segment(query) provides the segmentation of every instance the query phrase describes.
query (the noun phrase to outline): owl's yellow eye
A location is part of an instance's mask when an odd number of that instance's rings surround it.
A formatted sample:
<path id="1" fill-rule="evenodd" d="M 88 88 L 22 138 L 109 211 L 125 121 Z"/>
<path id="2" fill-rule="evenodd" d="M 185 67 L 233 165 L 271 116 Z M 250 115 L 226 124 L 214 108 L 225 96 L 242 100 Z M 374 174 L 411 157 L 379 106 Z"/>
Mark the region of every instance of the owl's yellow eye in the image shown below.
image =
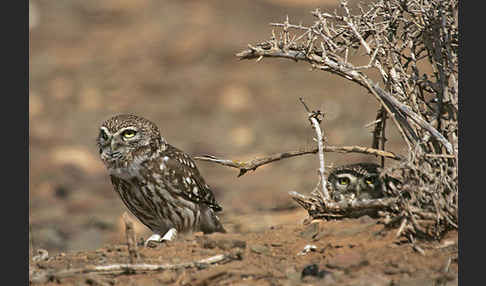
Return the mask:
<path id="1" fill-rule="evenodd" d="M 345 177 L 344 178 L 340 178 L 338 179 L 338 183 L 341 185 L 348 185 L 350 183 L 350 179 Z"/>
<path id="2" fill-rule="evenodd" d="M 366 178 L 365 182 L 370 185 L 373 185 L 375 180 L 374 179 L 373 177 L 369 177 L 371 178 Z"/>
<path id="3" fill-rule="evenodd" d="M 128 129 L 128 130 L 123 131 L 122 134 L 123 138 L 129 139 L 130 138 L 134 137 L 136 135 L 136 131 Z"/>

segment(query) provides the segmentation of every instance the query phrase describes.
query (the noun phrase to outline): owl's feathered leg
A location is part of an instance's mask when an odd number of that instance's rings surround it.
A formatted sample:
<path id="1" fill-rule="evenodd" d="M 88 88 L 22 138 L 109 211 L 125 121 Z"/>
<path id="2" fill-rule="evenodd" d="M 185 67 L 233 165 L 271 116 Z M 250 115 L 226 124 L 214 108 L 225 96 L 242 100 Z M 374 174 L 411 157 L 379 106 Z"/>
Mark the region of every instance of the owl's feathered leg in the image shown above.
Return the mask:
<path id="1" fill-rule="evenodd" d="M 174 228 L 170 228 L 162 237 L 159 233 L 155 233 L 148 238 L 144 243 L 145 247 L 150 247 L 149 245 L 153 242 L 157 243 L 161 243 L 165 241 L 172 241 L 177 235 L 177 230 Z"/>

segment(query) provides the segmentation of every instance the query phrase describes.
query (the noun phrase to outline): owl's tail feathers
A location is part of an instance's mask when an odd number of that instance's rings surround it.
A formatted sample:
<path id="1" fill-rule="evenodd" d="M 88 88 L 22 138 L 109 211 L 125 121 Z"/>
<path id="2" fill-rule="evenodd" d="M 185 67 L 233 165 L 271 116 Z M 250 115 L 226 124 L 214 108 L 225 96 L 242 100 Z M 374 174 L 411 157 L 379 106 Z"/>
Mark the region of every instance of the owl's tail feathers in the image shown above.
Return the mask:
<path id="1" fill-rule="evenodd" d="M 201 214 L 200 229 L 202 232 L 206 234 L 216 232 L 226 233 L 226 231 L 223 226 L 218 217 L 211 208 L 204 205 L 204 206 L 201 207 Z"/>

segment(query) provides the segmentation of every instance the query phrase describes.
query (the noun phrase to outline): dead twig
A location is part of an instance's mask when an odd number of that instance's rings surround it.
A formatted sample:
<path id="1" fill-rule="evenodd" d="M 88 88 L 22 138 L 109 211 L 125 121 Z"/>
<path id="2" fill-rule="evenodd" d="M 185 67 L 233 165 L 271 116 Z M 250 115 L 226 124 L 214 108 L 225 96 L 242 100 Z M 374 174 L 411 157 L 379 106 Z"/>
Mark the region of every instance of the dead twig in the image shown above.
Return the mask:
<path id="1" fill-rule="evenodd" d="M 386 124 L 387 115 L 386 111 L 382 106 L 380 109 L 379 107 L 377 114 L 376 119 L 373 123 L 375 124 L 375 127 L 373 133 L 372 145 L 371 146 L 376 149 L 385 150 L 385 144 L 387 140 L 385 136 Z M 381 156 L 381 166 L 383 169 L 384 165 L 384 162 L 385 158 Z"/>
<path id="2" fill-rule="evenodd" d="M 254 171 L 260 166 L 284 159 L 305 155 L 318 153 L 318 148 L 310 150 L 291 151 L 273 154 L 268 156 L 247 161 L 242 161 L 219 158 L 209 155 L 196 156 L 192 159 L 215 163 L 225 166 L 235 168 L 240 170 L 239 177 L 245 174 L 249 171 Z M 403 160 L 404 158 L 392 152 L 379 150 L 372 148 L 360 146 L 341 146 L 323 145 L 323 152 L 352 153 L 360 153 L 380 156 L 399 161 Z"/>
<path id="3" fill-rule="evenodd" d="M 129 256 L 129 263 L 131 264 L 136 263 L 139 257 L 138 253 L 137 248 L 136 238 L 134 230 L 133 223 L 129 217 L 128 213 L 125 212 L 123 215 L 123 220 L 124 220 L 126 236 L 128 248 Z"/>
<path id="4" fill-rule="evenodd" d="M 396 233 L 395 237 L 397 238 L 401 236 L 404 230 L 407 225 L 407 220 L 404 216 L 401 220 L 400 226 Z"/>
<path id="5" fill-rule="evenodd" d="M 189 268 L 204 268 L 216 264 L 230 263 L 229 262 L 242 259 L 241 253 L 237 252 L 233 254 L 222 254 L 203 259 L 197 261 L 175 264 L 117 264 L 94 266 L 88 266 L 81 268 L 68 269 L 57 271 L 37 271 L 31 274 L 30 281 L 34 283 L 44 283 L 48 281 L 58 280 L 64 278 L 80 275 L 92 274 L 103 275 L 116 275 L 131 274 L 153 272 L 158 272 L 168 270 L 173 270 Z"/>
<path id="6" fill-rule="evenodd" d="M 323 115 L 319 110 L 315 111 L 310 111 L 310 110 L 305 103 L 302 97 L 298 98 L 304 106 L 308 113 L 308 118 L 312 125 L 312 126 L 316 133 L 318 146 L 319 166 L 319 171 L 321 191 L 324 199 L 329 200 L 330 196 L 327 189 L 327 180 L 325 176 L 325 166 L 323 146 L 323 137 L 322 132 L 320 126 L 321 118 Z"/>
<path id="7" fill-rule="evenodd" d="M 360 146 L 324 146 L 324 152 L 328 152 L 349 153 L 359 153 L 379 156 L 384 157 L 398 161 L 401 161 L 405 159 L 401 156 L 389 151 L 386 151 L 372 148 Z"/>
<path id="8" fill-rule="evenodd" d="M 294 191 L 289 192 L 289 194 L 292 198 L 304 208 L 309 211 L 309 214 L 315 218 L 325 217 L 325 214 L 333 214 L 339 216 L 342 214 L 348 214 L 363 210 L 392 208 L 400 199 L 395 197 L 389 198 L 355 200 L 345 200 L 338 202 L 331 201 L 329 200 L 324 203 L 314 196 L 307 196 Z"/>
<path id="9" fill-rule="evenodd" d="M 238 176 L 239 177 L 245 174 L 249 171 L 255 171 L 259 167 L 266 164 L 284 159 L 307 154 L 313 154 L 317 152 L 317 148 L 316 150 L 304 151 L 292 151 L 274 154 L 262 158 L 258 158 L 248 161 L 241 161 L 225 159 L 218 158 L 214 156 L 210 155 L 197 156 L 193 157 L 196 160 L 204 161 L 209 162 L 216 163 L 225 166 L 240 169 Z"/>

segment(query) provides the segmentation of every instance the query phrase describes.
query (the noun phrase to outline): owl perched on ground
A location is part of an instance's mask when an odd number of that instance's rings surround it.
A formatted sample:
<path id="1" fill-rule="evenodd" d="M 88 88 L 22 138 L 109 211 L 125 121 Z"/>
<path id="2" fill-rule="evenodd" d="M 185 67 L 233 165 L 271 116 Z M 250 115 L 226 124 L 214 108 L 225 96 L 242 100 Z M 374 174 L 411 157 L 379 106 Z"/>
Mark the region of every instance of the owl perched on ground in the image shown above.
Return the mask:
<path id="1" fill-rule="evenodd" d="M 383 182 L 380 176 L 379 165 L 372 163 L 356 163 L 358 164 L 353 164 L 341 166 L 332 169 L 328 177 L 328 181 L 330 193 L 333 200 L 338 201 L 345 199 L 374 199 L 383 197 L 384 195 L 382 186 Z"/>
<path id="2" fill-rule="evenodd" d="M 221 211 L 222 207 L 216 201 L 210 188 L 200 174 L 194 162 L 189 155 L 167 143 L 161 135 L 157 126 L 147 119 L 132 114 L 121 114 L 108 119 L 101 125 L 97 142 L 101 159 L 106 167 L 115 190 L 119 195 L 126 206 L 139 220 L 155 233 L 145 243 L 173 240 L 178 232 L 184 233 L 201 231 L 205 233 L 220 232 L 226 232 L 215 212 Z"/>

